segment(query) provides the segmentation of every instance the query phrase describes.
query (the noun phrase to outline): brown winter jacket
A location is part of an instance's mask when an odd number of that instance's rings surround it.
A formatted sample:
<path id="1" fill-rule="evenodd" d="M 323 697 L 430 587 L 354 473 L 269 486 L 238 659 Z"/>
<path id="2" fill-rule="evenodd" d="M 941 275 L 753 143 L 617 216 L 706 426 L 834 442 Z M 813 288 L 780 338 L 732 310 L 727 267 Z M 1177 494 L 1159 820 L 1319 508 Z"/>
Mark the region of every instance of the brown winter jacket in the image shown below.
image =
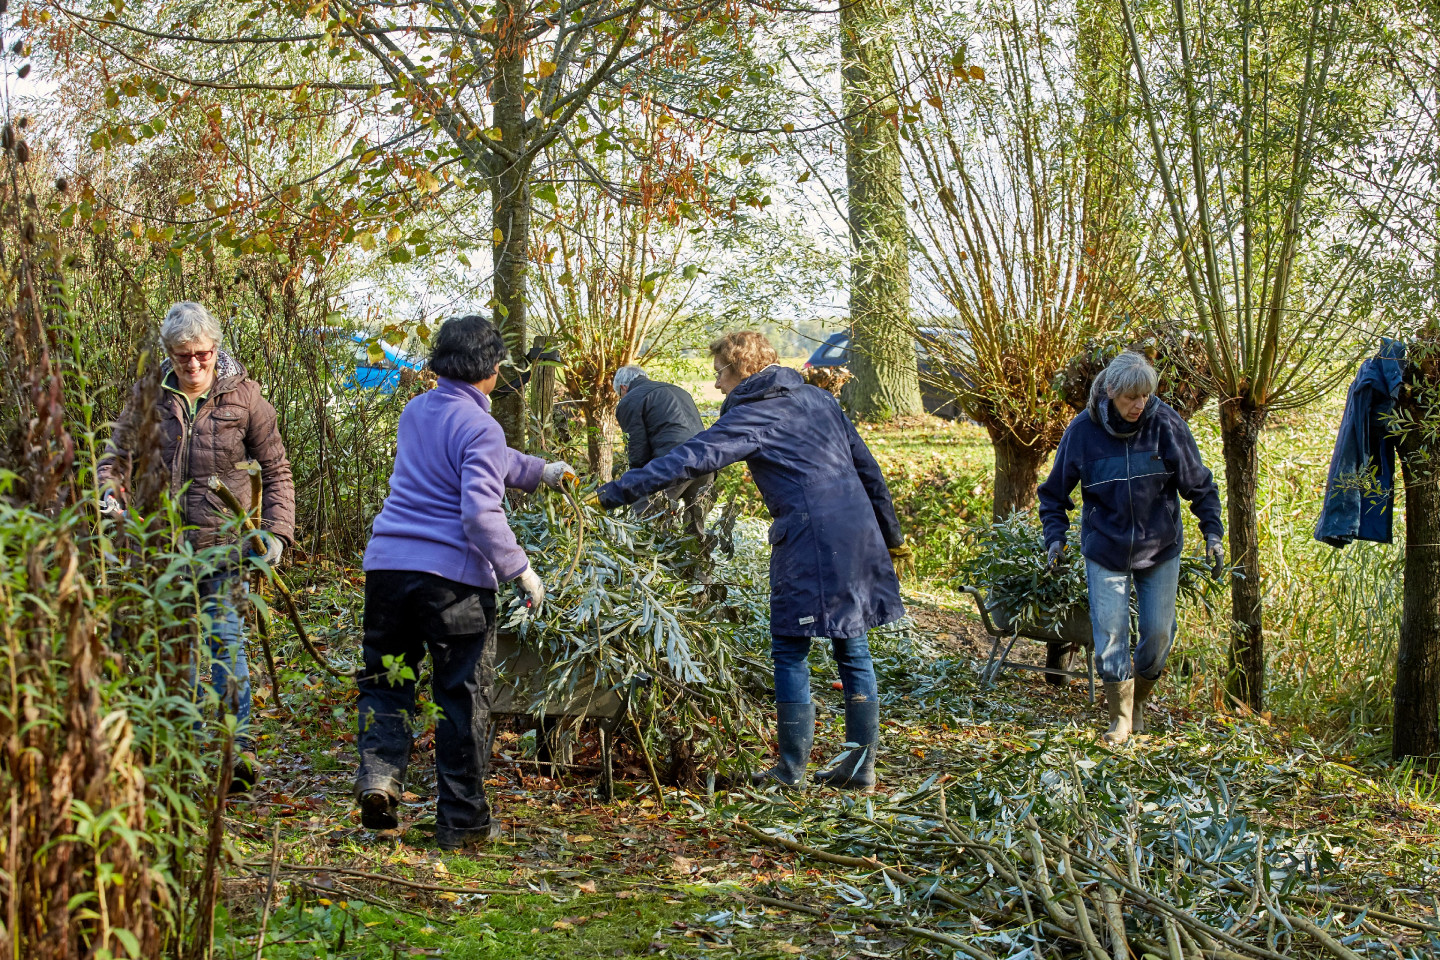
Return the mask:
<path id="1" fill-rule="evenodd" d="M 208 488 L 209 477 L 217 474 L 248 510 L 251 506 L 250 475 L 238 465 L 251 459 L 260 462 L 262 485 L 261 525 L 290 544 L 294 541 L 295 500 L 291 470 L 278 428 L 275 410 L 239 362 L 222 350 L 218 355 L 215 381 L 192 421 L 185 398 L 163 387 L 156 403 L 164 461 L 170 465 L 170 492 L 180 502 L 186 524 L 196 527 L 187 536 L 197 549 L 234 539 L 220 533 L 234 516 L 217 493 Z M 123 503 L 132 465 L 130 441 L 142 395 L 142 384 L 135 384 L 130 402 L 117 420 L 107 452 L 98 469 L 100 486 L 113 488 Z M 168 377 L 172 366 L 167 358 L 160 371 L 162 379 Z"/>

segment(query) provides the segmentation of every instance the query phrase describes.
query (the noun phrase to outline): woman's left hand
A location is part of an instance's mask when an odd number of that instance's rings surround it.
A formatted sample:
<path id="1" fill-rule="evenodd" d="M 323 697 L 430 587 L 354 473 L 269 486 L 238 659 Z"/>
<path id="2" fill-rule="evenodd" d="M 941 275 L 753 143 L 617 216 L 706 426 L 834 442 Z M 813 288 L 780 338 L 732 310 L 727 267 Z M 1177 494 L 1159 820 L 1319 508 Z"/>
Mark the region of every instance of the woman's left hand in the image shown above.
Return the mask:
<path id="1" fill-rule="evenodd" d="M 559 489 L 566 480 L 573 482 L 577 476 L 575 469 L 567 463 L 560 461 L 546 463 L 542 470 L 541 483 L 553 489 Z"/>
<path id="2" fill-rule="evenodd" d="M 1212 566 L 1212 575 L 1217 581 L 1223 577 L 1225 567 L 1224 562 L 1225 557 L 1223 541 L 1219 538 L 1212 538 L 1207 541 L 1206 556 Z"/>
<path id="3" fill-rule="evenodd" d="M 892 563 L 898 576 L 914 575 L 915 571 L 915 561 L 913 549 L 907 544 L 902 543 L 898 546 L 889 548 L 889 553 L 892 559 Z"/>

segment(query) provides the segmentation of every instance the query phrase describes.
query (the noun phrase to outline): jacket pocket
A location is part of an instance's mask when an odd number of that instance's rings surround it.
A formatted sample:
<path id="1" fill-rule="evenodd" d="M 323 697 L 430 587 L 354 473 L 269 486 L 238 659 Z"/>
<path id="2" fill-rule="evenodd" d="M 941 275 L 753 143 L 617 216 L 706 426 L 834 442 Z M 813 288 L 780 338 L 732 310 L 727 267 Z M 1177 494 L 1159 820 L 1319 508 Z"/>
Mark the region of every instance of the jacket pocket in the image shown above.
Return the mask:
<path id="1" fill-rule="evenodd" d="M 1081 481 L 1082 491 L 1128 479 L 1128 464 L 1126 456 L 1100 458 L 1084 462 L 1081 468 Z"/>
<path id="2" fill-rule="evenodd" d="M 795 512 L 773 521 L 768 531 L 767 541 L 772 547 L 780 544 L 793 535 L 794 531 L 809 522 L 809 513 Z"/>

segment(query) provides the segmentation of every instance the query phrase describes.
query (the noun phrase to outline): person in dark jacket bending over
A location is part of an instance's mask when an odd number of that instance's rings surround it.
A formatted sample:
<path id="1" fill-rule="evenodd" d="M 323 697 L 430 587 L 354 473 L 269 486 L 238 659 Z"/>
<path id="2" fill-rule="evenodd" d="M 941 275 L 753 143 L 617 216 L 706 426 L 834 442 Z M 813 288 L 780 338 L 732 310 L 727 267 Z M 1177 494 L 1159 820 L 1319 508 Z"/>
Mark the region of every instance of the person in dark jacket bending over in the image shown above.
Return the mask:
<path id="1" fill-rule="evenodd" d="M 429 365 L 438 378 L 436 387 L 408 401 L 400 417 L 390 491 L 376 519 L 364 556 L 363 668 L 357 678 L 360 763 L 355 790 L 365 828 L 394 830 L 412 743 L 412 720 L 416 714 L 415 676 L 428 649 L 431 658 L 432 698 L 441 711 L 435 735 L 437 792 L 436 839 L 441 849 L 456 849 L 488 835 L 492 819 L 482 780 L 488 759 L 484 754 L 493 674 L 485 658 L 495 643 L 498 583 L 516 582 L 533 613 L 544 600 L 544 587 L 509 526 L 502 502 L 507 486 L 533 492 L 541 482 L 556 489 L 575 471 L 562 461 L 549 463 L 508 448 L 502 427 L 490 413 L 490 399 L 506 349 L 499 333 L 486 317 L 468 316 L 446 320 L 434 339 Z M 390 666 L 397 663 L 413 671 L 407 679 Z"/>
<path id="2" fill-rule="evenodd" d="M 676 385 L 650 380 L 642 367 L 627 364 L 614 374 L 613 385 L 620 398 L 614 415 L 626 436 L 628 470 L 635 470 L 666 454 L 701 431 L 704 425 L 690 392 Z M 665 490 L 663 496 L 671 501 L 691 501 L 713 482 L 713 475 L 705 475 L 675 485 Z M 657 497 L 651 500 L 657 506 L 664 506 L 664 501 Z"/>
<path id="3" fill-rule="evenodd" d="M 1104 685 L 1110 723 L 1104 739 L 1120 745 L 1133 733 L 1144 733 L 1143 707 L 1163 669 L 1177 630 L 1176 605 L 1183 530 L 1178 496 L 1188 499 L 1206 540 L 1206 555 L 1218 569 L 1223 563 L 1223 528 L 1217 487 L 1183 418 L 1155 395 L 1158 375 L 1143 355 L 1128 350 L 1113 359 L 1092 385 L 1088 407 L 1069 424 L 1057 450 L 1049 478 L 1039 488 L 1040 510 L 1051 568 L 1058 563 L 1069 529 L 1070 494 L 1079 482 L 1083 503 L 1079 550 L 1085 560 L 1096 669 Z M 1139 634 L 1132 661 L 1130 646 L 1130 597 L 1132 586 L 1138 602 Z"/>
<path id="4" fill-rule="evenodd" d="M 909 556 L 881 469 L 831 394 L 805 383 L 798 372 L 776 365 L 776 351 L 759 332 L 729 333 L 710 345 L 717 386 L 726 396 L 719 419 L 709 428 L 638 470 L 631 470 L 598 490 L 598 503 L 608 510 L 740 460 L 746 461 L 772 517 L 770 532 L 771 627 L 778 723 L 779 762 L 755 778 L 798 787 L 804 780 L 815 728 L 807 659 L 812 637 L 830 638 L 844 691 L 847 750 L 816 782 L 849 789 L 872 789 L 878 734 L 877 686 L 866 631 L 904 615 L 894 561 Z"/>

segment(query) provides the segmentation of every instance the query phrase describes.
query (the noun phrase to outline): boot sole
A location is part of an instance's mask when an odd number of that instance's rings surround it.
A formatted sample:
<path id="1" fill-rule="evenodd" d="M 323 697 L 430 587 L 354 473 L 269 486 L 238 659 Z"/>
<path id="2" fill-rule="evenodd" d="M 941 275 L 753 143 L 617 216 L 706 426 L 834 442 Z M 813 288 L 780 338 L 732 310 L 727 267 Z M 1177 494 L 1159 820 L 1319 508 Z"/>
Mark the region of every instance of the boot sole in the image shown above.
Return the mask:
<path id="1" fill-rule="evenodd" d="M 378 792 L 370 792 L 363 795 L 360 802 L 361 814 L 361 822 L 364 827 L 371 830 L 392 830 L 398 828 L 399 822 L 394 810 L 394 802 L 389 796 Z"/>

